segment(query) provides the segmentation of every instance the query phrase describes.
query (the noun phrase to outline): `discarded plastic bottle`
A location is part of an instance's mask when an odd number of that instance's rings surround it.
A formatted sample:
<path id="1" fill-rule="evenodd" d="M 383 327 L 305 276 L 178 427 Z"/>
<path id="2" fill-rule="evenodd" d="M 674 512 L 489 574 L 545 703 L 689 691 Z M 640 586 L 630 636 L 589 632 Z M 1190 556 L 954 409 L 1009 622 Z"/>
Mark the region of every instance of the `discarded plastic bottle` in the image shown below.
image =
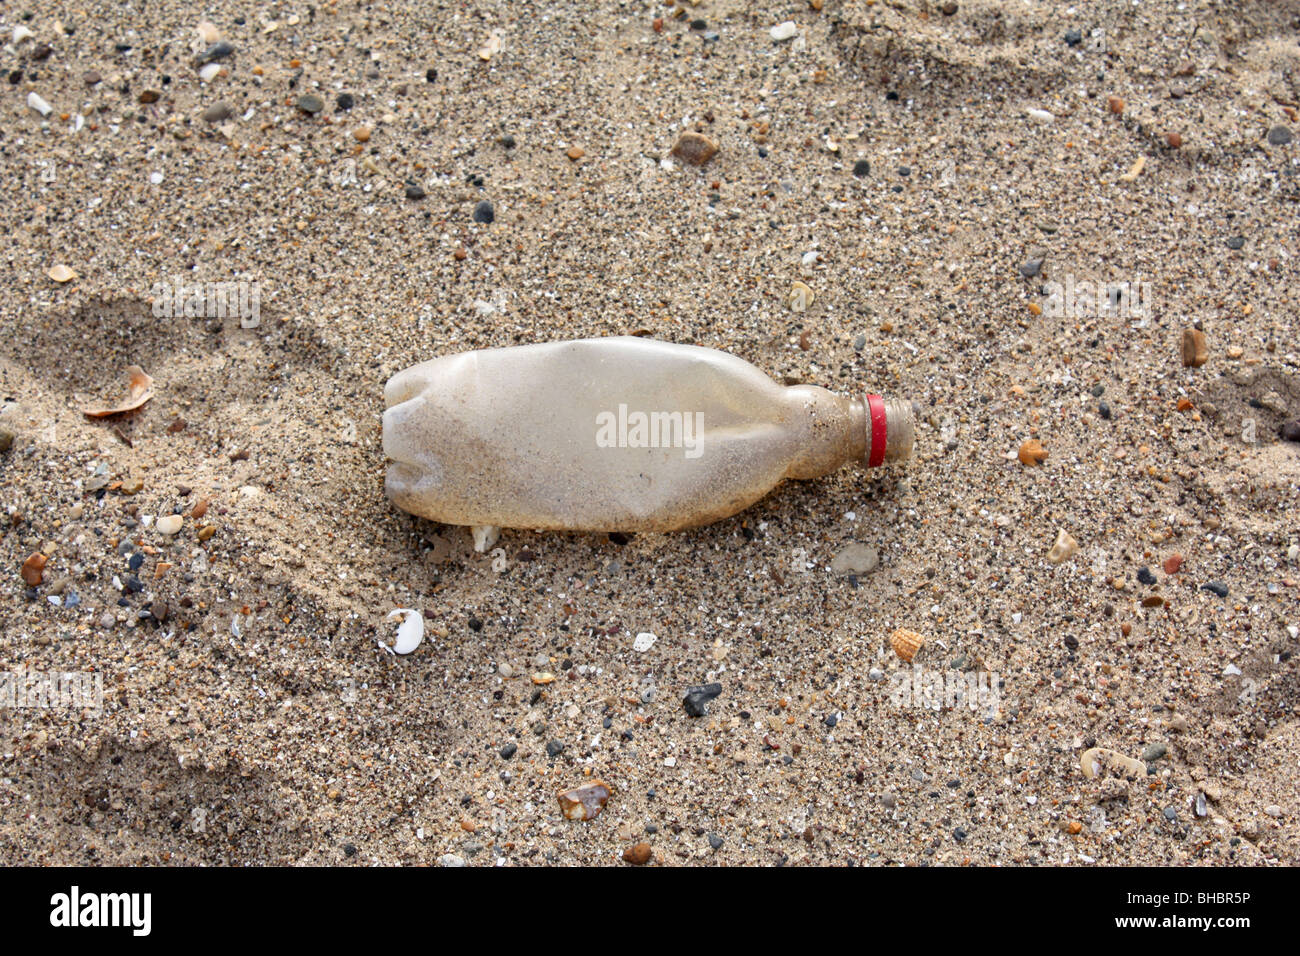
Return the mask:
<path id="1" fill-rule="evenodd" d="M 395 374 L 386 385 L 382 446 L 390 459 L 385 492 L 403 510 L 447 524 L 552 530 L 667 531 L 706 524 L 740 512 L 784 480 L 818 478 L 853 460 L 873 466 L 910 457 L 914 432 L 913 404 L 869 394 L 863 399 L 841 397 L 814 385 L 781 386 L 746 361 L 721 351 L 636 337 L 610 337 L 472 351 L 433 359 Z"/>

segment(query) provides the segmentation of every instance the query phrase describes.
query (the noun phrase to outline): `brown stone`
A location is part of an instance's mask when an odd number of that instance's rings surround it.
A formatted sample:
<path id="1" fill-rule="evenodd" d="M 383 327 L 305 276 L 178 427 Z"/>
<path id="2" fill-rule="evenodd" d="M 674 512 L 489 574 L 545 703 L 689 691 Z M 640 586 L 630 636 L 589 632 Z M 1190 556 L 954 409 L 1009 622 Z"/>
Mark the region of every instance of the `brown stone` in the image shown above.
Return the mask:
<path id="1" fill-rule="evenodd" d="M 652 848 L 650 844 L 646 842 L 641 842 L 626 849 L 622 855 L 622 859 L 631 864 L 639 866 L 643 865 L 649 861 L 652 855 Z"/>
<path id="2" fill-rule="evenodd" d="M 708 137 L 696 132 L 686 132 L 681 135 L 671 150 L 671 154 L 684 162 L 697 166 L 703 166 L 719 152 L 719 146 Z"/>
<path id="3" fill-rule="evenodd" d="M 1184 366 L 1199 368 L 1207 362 L 1209 357 L 1207 340 L 1203 332 L 1197 329 L 1190 328 L 1183 331 L 1182 342 L 1182 358 Z"/>

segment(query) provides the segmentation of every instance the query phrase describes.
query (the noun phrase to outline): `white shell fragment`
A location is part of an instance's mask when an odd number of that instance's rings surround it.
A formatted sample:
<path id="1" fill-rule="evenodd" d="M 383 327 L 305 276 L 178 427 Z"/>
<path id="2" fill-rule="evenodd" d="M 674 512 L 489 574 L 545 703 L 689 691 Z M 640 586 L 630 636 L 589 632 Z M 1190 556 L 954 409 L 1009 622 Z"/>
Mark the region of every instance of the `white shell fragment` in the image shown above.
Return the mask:
<path id="1" fill-rule="evenodd" d="M 28 93 L 26 101 L 28 107 L 46 117 L 53 111 L 53 107 L 42 97 L 34 91 Z"/>
<path id="2" fill-rule="evenodd" d="M 653 633 L 647 632 L 641 632 L 636 635 L 633 646 L 633 649 L 638 652 L 643 652 L 647 651 L 655 644 L 657 637 Z"/>
<path id="3" fill-rule="evenodd" d="M 1058 535 L 1047 555 L 1047 561 L 1052 564 L 1060 564 L 1072 558 L 1078 552 L 1078 543 L 1072 536 L 1062 529 L 1058 529 Z"/>
<path id="4" fill-rule="evenodd" d="M 24 40 L 29 39 L 35 36 L 35 32 L 23 24 L 19 24 L 14 27 L 13 34 L 13 44 L 16 45 L 20 43 Z"/>
<path id="5" fill-rule="evenodd" d="M 1041 109 L 1031 108 L 1026 110 L 1027 115 L 1036 122 L 1044 124 L 1054 123 L 1055 117 L 1051 112 Z"/>
<path id="6" fill-rule="evenodd" d="M 199 71 L 199 76 L 202 83 L 209 83 L 222 73 L 225 68 L 221 63 L 214 62 L 203 65 Z"/>
<path id="7" fill-rule="evenodd" d="M 471 528 L 475 551 L 479 553 L 486 553 L 498 540 L 500 533 L 500 527 L 488 525 L 476 525 Z"/>
<path id="8" fill-rule="evenodd" d="M 157 530 L 161 533 L 169 536 L 177 534 L 180 531 L 183 524 L 183 516 L 176 514 L 170 514 L 159 518 L 156 524 Z"/>
<path id="9" fill-rule="evenodd" d="M 794 37 L 798 34 L 798 29 L 795 21 L 785 21 L 771 28 L 770 33 L 773 40 L 778 42 L 790 39 Z"/>
<path id="10" fill-rule="evenodd" d="M 422 611 L 409 609 L 395 609 L 387 615 L 385 621 L 390 621 L 400 618 L 403 622 L 398 626 L 396 640 L 390 649 L 396 653 L 404 655 L 412 652 L 419 646 L 423 639 L 425 629 Z M 388 647 L 381 642 L 381 646 Z"/>

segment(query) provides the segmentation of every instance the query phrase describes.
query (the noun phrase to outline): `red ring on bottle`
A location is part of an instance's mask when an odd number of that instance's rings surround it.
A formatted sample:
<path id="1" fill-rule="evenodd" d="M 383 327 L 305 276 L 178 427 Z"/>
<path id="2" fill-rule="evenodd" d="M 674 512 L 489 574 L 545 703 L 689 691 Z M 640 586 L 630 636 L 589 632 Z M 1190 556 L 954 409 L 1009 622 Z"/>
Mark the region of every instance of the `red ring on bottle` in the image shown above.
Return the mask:
<path id="1" fill-rule="evenodd" d="M 876 467 L 881 465 L 884 461 L 887 438 L 887 422 L 884 401 L 880 395 L 868 394 L 867 399 L 871 423 L 871 441 L 869 457 L 867 463 L 869 467 Z"/>

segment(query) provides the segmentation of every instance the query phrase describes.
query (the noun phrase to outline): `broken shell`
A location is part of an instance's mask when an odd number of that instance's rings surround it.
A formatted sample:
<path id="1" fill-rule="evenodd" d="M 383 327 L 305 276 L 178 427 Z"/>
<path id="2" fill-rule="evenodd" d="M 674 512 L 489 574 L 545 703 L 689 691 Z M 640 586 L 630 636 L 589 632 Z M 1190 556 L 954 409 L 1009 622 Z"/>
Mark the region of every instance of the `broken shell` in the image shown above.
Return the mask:
<path id="1" fill-rule="evenodd" d="M 414 651 L 421 643 L 424 635 L 424 622 L 423 615 L 419 610 L 405 609 L 396 609 L 388 614 L 385 620 L 390 621 L 401 617 L 402 623 L 398 626 L 396 640 L 392 646 L 392 650 L 399 654 L 408 654 Z"/>
<path id="2" fill-rule="evenodd" d="M 549 672 L 539 672 L 531 675 L 531 680 L 534 685 L 546 685 L 554 682 L 555 676 Z"/>
<path id="3" fill-rule="evenodd" d="M 921 648 L 925 641 L 924 637 L 916 632 L 904 629 L 896 629 L 891 636 L 890 643 L 895 653 L 903 660 L 910 663 L 917 651 Z"/>
<path id="4" fill-rule="evenodd" d="M 1062 529 L 1058 529 L 1058 535 L 1055 542 L 1047 555 L 1048 562 L 1052 564 L 1060 564 L 1072 558 L 1078 552 L 1078 542 L 1069 534 Z"/>
<path id="5" fill-rule="evenodd" d="M 778 42 L 794 38 L 798 33 L 798 29 L 795 21 L 785 21 L 772 27 L 769 32 L 772 39 Z"/>
<path id="6" fill-rule="evenodd" d="M 470 527 L 473 539 L 475 552 L 486 553 L 498 540 L 500 533 L 500 527 L 487 525 L 478 525 Z"/>
<path id="7" fill-rule="evenodd" d="M 56 264 L 47 271 L 47 275 L 52 281 L 60 283 L 65 283 L 78 277 L 77 273 L 72 269 L 66 265 L 60 264 Z"/>
<path id="8" fill-rule="evenodd" d="M 1182 358 L 1184 367 L 1202 367 L 1208 360 L 1208 345 L 1205 334 L 1197 329 L 1187 329 L 1183 332 L 1182 343 Z"/>
<path id="9" fill-rule="evenodd" d="M 53 108 L 45 99 L 33 91 L 27 95 L 26 103 L 29 108 L 38 112 L 44 117 L 48 117 L 53 110 Z"/>
<path id="10" fill-rule="evenodd" d="M 607 800 L 613 794 L 613 788 L 602 780 L 596 779 L 582 786 L 556 794 L 563 814 L 566 819 L 584 821 L 593 819 L 601 813 Z"/>
<path id="11" fill-rule="evenodd" d="M 500 51 L 502 47 L 502 38 L 500 34 L 493 32 L 488 38 L 483 47 L 478 50 L 478 55 L 481 60 L 485 62 L 490 61 L 494 55 Z"/>
<path id="12" fill-rule="evenodd" d="M 1042 447 L 1041 443 L 1035 439 L 1030 439 L 1021 444 L 1017 454 L 1019 461 L 1026 466 L 1032 466 L 1041 465 L 1049 455 L 1048 451 Z"/>
<path id="13" fill-rule="evenodd" d="M 135 410 L 147 403 L 153 396 L 152 389 L 153 379 L 137 365 L 128 366 L 129 386 L 126 398 L 115 406 L 94 407 L 83 409 L 83 414 L 91 418 L 101 418 Z"/>
<path id="14" fill-rule="evenodd" d="M 643 652 L 647 651 L 653 646 L 657 639 L 653 633 L 647 632 L 641 632 L 636 635 L 633 646 L 633 649 L 638 652 Z"/>
<path id="15" fill-rule="evenodd" d="M 1096 778 L 1106 773 L 1126 776 L 1134 778 L 1146 775 L 1146 765 L 1141 761 L 1124 755 L 1116 751 L 1106 748 L 1097 747 L 1085 751 L 1080 759 L 1080 768 L 1087 778 Z"/>
<path id="16" fill-rule="evenodd" d="M 799 280 L 792 284 L 791 290 L 787 298 L 787 305 L 793 312 L 801 313 L 810 308 L 815 300 L 815 294 L 809 286 Z"/>

